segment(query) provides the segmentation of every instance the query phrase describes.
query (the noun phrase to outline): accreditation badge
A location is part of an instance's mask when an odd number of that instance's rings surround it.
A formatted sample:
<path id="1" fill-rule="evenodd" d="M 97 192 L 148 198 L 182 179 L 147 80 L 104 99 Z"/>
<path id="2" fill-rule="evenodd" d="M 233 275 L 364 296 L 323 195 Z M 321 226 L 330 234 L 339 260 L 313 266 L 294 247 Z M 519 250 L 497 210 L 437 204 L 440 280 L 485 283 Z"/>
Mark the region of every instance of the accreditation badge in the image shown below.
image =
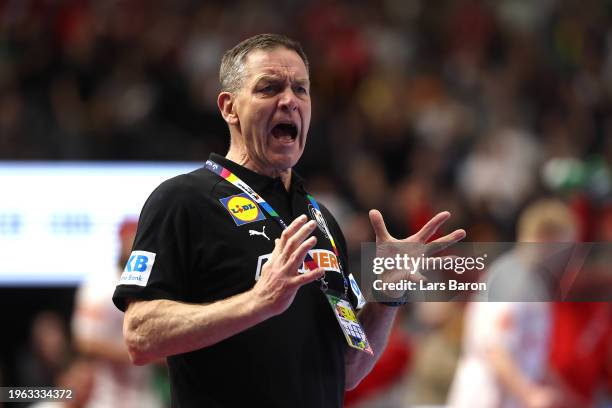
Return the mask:
<path id="1" fill-rule="evenodd" d="M 326 290 L 325 295 L 343 332 L 349 346 L 355 348 L 373 355 L 373 351 L 362 327 L 358 320 L 354 310 L 350 303 L 345 296 L 337 292 L 330 290 Z"/>

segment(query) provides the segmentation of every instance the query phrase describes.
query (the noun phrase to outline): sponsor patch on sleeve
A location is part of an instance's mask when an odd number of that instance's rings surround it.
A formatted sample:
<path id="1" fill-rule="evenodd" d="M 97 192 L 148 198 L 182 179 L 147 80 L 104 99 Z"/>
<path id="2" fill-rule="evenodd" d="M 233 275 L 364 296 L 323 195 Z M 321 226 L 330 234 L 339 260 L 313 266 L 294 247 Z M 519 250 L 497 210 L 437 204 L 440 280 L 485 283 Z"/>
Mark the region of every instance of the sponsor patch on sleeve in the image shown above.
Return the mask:
<path id="1" fill-rule="evenodd" d="M 124 269 L 119 281 L 118 285 L 131 285 L 146 286 L 155 260 L 156 254 L 151 252 L 143 251 L 132 251 L 129 259 Z"/>
<path id="2" fill-rule="evenodd" d="M 220 201 L 229 213 L 238 227 L 245 224 L 262 220 L 266 218 L 265 216 L 257 204 L 245 193 L 234 195 L 220 199 Z"/>

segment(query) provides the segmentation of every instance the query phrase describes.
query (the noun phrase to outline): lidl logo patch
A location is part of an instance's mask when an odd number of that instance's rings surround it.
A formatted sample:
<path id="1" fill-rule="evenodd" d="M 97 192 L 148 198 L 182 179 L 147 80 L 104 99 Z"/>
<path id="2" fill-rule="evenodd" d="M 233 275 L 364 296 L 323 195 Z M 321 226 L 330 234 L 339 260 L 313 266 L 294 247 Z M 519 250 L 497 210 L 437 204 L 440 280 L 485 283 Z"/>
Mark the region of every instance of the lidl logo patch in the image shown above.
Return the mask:
<path id="1" fill-rule="evenodd" d="M 246 194 L 240 194 L 220 199 L 220 201 L 230 214 L 235 222 L 238 226 L 257 221 L 264 220 L 266 217 L 255 202 Z"/>

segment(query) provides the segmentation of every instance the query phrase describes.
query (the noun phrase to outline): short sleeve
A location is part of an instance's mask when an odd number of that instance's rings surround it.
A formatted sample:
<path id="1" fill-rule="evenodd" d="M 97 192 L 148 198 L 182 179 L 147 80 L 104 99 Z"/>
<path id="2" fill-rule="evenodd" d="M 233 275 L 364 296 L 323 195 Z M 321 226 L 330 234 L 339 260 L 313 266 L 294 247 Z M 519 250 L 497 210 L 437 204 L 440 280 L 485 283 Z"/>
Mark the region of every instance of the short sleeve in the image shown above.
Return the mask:
<path id="1" fill-rule="evenodd" d="M 125 311 L 127 299 L 151 300 L 158 299 L 180 300 L 184 292 L 184 281 L 191 265 L 193 233 L 191 226 L 201 222 L 194 207 L 195 200 L 194 193 L 179 176 L 163 183 L 149 196 L 141 212 L 132 252 L 114 292 L 113 301 L 120 310 Z"/>

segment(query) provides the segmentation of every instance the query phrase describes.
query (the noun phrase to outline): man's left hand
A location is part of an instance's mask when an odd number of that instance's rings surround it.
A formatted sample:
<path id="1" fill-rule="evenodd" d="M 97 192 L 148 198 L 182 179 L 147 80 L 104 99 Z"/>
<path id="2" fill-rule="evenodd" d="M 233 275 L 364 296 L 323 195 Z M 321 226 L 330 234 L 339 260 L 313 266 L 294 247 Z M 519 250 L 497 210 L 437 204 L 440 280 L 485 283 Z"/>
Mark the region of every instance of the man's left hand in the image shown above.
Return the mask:
<path id="1" fill-rule="evenodd" d="M 399 252 L 404 252 L 408 246 L 404 246 L 401 244 L 417 244 L 415 245 L 410 245 L 413 256 L 431 256 L 441 251 L 451 245 L 461 240 L 467 235 L 464 229 L 458 229 L 449 234 L 435 240 L 428 242 L 441 226 L 450 218 L 451 214 L 447 211 L 441 212 L 436 215 L 423 226 L 417 233 L 404 239 L 398 239 L 389 234 L 381 213 L 377 210 L 370 210 L 369 215 L 370 219 L 376 238 L 377 256 L 392 256 Z M 418 279 L 424 279 L 417 271 L 397 270 L 386 271 L 383 277 L 384 282 L 398 282 L 403 279 L 413 280 Z M 400 297 L 404 292 L 391 294 L 389 295 L 395 298 Z"/>

